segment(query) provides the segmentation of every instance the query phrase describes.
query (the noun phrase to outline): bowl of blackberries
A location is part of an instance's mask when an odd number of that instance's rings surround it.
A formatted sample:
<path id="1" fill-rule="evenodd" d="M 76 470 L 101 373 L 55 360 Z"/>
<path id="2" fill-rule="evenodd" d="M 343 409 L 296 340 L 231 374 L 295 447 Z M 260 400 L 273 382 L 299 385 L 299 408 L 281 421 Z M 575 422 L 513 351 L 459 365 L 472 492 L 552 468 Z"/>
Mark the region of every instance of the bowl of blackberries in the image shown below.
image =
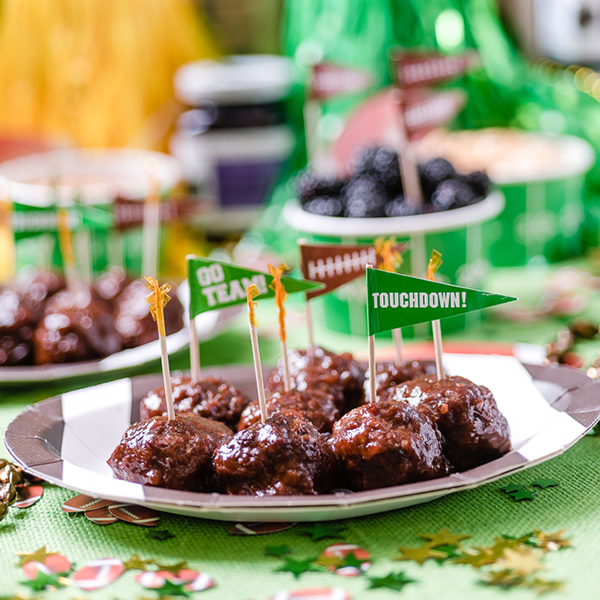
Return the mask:
<path id="1" fill-rule="evenodd" d="M 465 174 L 458 173 L 449 161 L 441 158 L 435 158 L 418 166 L 423 197 L 421 206 L 405 198 L 397 151 L 384 147 L 369 147 L 359 152 L 354 163 L 353 173 L 348 178 L 322 177 L 307 168 L 294 179 L 294 190 L 304 211 L 324 217 L 339 217 L 355 219 L 397 217 L 406 217 L 424 214 L 439 213 L 472 206 L 484 200 L 490 192 L 491 184 L 487 175 L 481 171 Z"/>

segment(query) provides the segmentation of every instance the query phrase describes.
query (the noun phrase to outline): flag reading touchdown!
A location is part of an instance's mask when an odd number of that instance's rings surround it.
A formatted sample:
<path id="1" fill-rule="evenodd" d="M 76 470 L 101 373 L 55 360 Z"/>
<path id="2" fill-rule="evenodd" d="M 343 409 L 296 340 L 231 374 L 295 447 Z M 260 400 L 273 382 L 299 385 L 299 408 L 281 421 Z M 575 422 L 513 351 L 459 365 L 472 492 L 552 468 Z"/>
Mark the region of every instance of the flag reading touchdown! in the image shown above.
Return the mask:
<path id="1" fill-rule="evenodd" d="M 367 299 L 368 303 L 367 320 L 369 336 L 393 329 L 458 315 L 516 300 L 515 298 L 427 280 L 415 277 L 372 269 L 367 270 Z"/>
<path id="2" fill-rule="evenodd" d="M 190 314 L 192 318 L 201 313 L 247 302 L 247 288 L 251 285 L 256 285 L 260 293 L 261 299 L 273 297 L 276 293 L 268 287 L 273 280 L 272 276 L 261 272 L 244 268 L 228 263 L 213 259 L 190 257 L 188 261 L 188 278 L 190 290 Z M 320 284 L 284 276 L 281 279 L 287 293 L 303 292 L 321 288 Z"/>

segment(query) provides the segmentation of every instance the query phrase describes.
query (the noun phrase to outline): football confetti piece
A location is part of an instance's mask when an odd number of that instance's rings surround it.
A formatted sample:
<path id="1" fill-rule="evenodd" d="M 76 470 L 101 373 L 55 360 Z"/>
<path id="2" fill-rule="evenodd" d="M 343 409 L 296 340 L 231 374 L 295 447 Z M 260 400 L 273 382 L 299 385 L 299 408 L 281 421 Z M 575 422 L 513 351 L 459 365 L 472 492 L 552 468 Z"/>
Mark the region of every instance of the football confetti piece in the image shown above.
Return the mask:
<path id="1" fill-rule="evenodd" d="M 104 506 L 93 510 L 88 510 L 84 513 L 86 518 L 95 524 L 103 526 L 112 524 L 117 522 L 119 519 L 113 515 L 111 513 L 108 506 Z"/>
<path id="2" fill-rule="evenodd" d="M 44 491 L 42 485 L 30 485 L 17 488 L 18 494 L 18 500 L 11 506 L 22 509 L 30 507 L 41 499 Z"/>
<path id="3" fill-rule="evenodd" d="M 325 549 L 314 563 L 338 575 L 346 577 L 354 577 L 360 575 L 369 569 L 371 565 L 370 560 L 370 555 L 365 549 L 353 544 L 339 543 L 331 545 Z"/>
<path id="4" fill-rule="evenodd" d="M 65 557 L 60 554 L 51 554 L 46 557 L 43 562 L 35 561 L 29 561 L 22 566 L 22 569 L 27 579 L 34 580 L 39 572 L 42 572 L 48 575 L 63 575 L 69 572 L 72 567 L 72 563 Z"/>
<path id="5" fill-rule="evenodd" d="M 268 600 L 350 600 L 351 596 L 348 592 L 341 588 L 309 588 L 300 590 L 288 591 L 284 590 L 277 593 Z"/>
<path id="6" fill-rule="evenodd" d="M 391 572 L 387 575 L 382 577 L 376 577 L 368 576 L 369 584 L 368 589 L 378 589 L 383 588 L 400 591 L 408 584 L 417 582 L 415 580 L 408 577 L 401 571 L 399 572 Z"/>
<path id="7" fill-rule="evenodd" d="M 119 578 L 125 570 L 123 562 L 114 558 L 106 558 L 89 562 L 88 564 L 74 573 L 71 578 L 78 587 L 85 591 L 93 591 L 105 587 Z"/>
<path id="8" fill-rule="evenodd" d="M 178 586 L 182 586 L 187 592 L 198 591 L 203 591 L 211 588 L 215 586 L 215 582 L 208 574 L 188 569 L 181 569 L 177 574 L 167 571 L 147 571 L 136 575 L 135 581 L 147 589 L 153 589 L 157 590 L 164 587 L 167 581 Z"/>
<path id="9" fill-rule="evenodd" d="M 264 535 L 284 531 L 293 527 L 297 523 L 281 522 L 271 522 L 267 523 L 263 522 L 241 522 L 229 529 L 228 533 L 231 535 L 249 536 L 254 535 Z"/>
<path id="10" fill-rule="evenodd" d="M 82 494 L 80 494 L 64 502 L 61 508 L 64 512 L 73 513 L 85 512 L 89 510 L 93 510 L 108 506 L 113 502 L 110 500 L 105 500 Z"/>
<path id="11" fill-rule="evenodd" d="M 133 524 L 148 527 L 152 527 L 158 525 L 160 518 L 159 514 L 155 511 L 146 507 L 132 504 L 118 503 L 120 504 L 112 504 L 108 507 L 111 514 L 115 517 L 122 521 Z"/>
<path id="12" fill-rule="evenodd" d="M 44 563 L 49 556 L 60 553 L 54 552 L 48 552 L 46 549 L 46 544 L 44 546 L 31 553 L 25 552 L 17 552 L 16 555 L 20 557 L 20 559 L 16 566 L 22 566 L 29 562 L 34 561 Z"/>

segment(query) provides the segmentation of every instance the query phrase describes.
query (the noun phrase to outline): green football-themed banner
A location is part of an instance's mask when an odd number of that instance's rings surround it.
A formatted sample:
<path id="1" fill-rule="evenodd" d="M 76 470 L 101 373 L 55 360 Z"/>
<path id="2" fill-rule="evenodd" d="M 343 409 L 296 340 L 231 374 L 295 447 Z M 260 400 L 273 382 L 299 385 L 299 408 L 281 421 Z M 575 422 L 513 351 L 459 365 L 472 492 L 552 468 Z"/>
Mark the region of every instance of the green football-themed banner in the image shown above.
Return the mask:
<path id="1" fill-rule="evenodd" d="M 194 317 L 199 314 L 247 302 L 246 288 L 254 283 L 260 291 L 259 299 L 274 297 L 275 293 L 269 286 L 273 279 L 271 275 L 258 271 L 252 270 L 214 259 L 188 257 L 188 278 L 190 290 L 190 316 Z M 283 276 L 281 280 L 288 294 L 315 290 L 321 288 L 323 284 Z"/>
<path id="2" fill-rule="evenodd" d="M 369 268 L 367 272 L 367 307 L 368 335 L 416 324 L 458 315 L 517 300 L 515 298 L 428 280 L 410 276 Z"/>

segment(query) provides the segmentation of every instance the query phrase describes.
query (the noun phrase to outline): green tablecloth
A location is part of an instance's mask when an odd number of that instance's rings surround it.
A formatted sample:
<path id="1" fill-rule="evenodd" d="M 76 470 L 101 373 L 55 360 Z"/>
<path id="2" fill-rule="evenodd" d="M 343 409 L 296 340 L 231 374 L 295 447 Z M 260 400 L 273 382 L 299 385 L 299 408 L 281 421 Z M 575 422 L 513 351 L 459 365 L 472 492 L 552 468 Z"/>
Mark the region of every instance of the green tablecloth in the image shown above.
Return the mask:
<path id="1" fill-rule="evenodd" d="M 379 575 L 401 570 L 417 582 L 406 586 L 401 594 L 406 599 L 503 598 L 508 595 L 516 599 L 535 598 L 533 591 L 517 589 L 506 591 L 478 584 L 482 573 L 466 565 L 404 562 L 394 562 L 399 546 L 421 546 L 420 533 L 434 533 L 446 526 L 454 533 L 471 535 L 468 546 L 489 546 L 502 534 L 518 536 L 539 528 L 549 533 L 564 528 L 574 547 L 545 555 L 543 577 L 567 582 L 563 597 L 594 598 L 600 588 L 600 570 L 596 569 L 600 545 L 600 437 L 587 437 L 561 456 L 535 468 L 479 488 L 446 497 L 427 504 L 374 516 L 342 521 L 344 539 L 368 549 L 375 561 L 368 574 Z M 135 571 L 127 571 L 118 581 L 99 591 L 85 594 L 73 586 L 62 590 L 32 593 L 18 583 L 24 579 L 15 552 L 32 552 L 45 544 L 50 551 L 60 551 L 80 567 L 91 560 L 109 556 L 125 560 L 134 554 L 171 563 L 187 560 L 191 568 L 209 573 L 216 581 L 216 588 L 192 596 L 210 599 L 268 599 L 277 591 L 317 587 L 342 587 L 356 598 L 393 598 L 399 593 L 391 590 L 368 590 L 366 577 L 346 578 L 326 573 L 306 573 L 297 580 L 290 574 L 272 571 L 283 562 L 264 553 L 267 546 L 288 544 L 295 558 L 315 557 L 334 540 L 313 541 L 296 527 L 280 533 L 251 537 L 235 537 L 227 533 L 232 524 L 162 514 L 160 526 L 176 537 L 160 542 L 149 537 L 149 529 L 119 522 L 105 528 L 92 524 L 82 515 L 74 517 L 61 512 L 61 504 L 75 493 L 45 484 L 44 497 L 34 506 L 25 510 L 12 509 L 0 525 L 0 597 L 20 593 L 26 597 L 115 599 L 157 597 L 157 593 L 144 589 L 134 581 Z M 559 321 L 517 326 L 488 323 L 479 330 L 452 336 L 456 339 L 501 340 L 546 343 L 554 337 Z M 243 316 L 232 330 L 201 346 L 202 363 L 249 362 L 251 355 Z M 31 402 L 82 385 L 76 383 L 51 386 L 0 390 L 0 434 L 4 432 L 10 421 Z M 534 501 L 515 502 L 498 488 L 508 483 L 530 484 L 540 477 L 558 480 L 560 486 L 540 491 Z M 264 364 L 272 363 L 279 350 L 273 321 L 264 318 L 260 329 Z M 364 343 L 331 336 L 328 345 L 335 349 L 363 349 Z M 291 343 L 303 344 L 301 319 L 290 318 Z M 173 360 L 175 368 L 185 366 L 188 357 L 184 353 Z M 585 349 L 590 356 L 595 349 L 591 342 Z M 6 449 L 0 448 L 0 456 L 6 456 Z"/>

